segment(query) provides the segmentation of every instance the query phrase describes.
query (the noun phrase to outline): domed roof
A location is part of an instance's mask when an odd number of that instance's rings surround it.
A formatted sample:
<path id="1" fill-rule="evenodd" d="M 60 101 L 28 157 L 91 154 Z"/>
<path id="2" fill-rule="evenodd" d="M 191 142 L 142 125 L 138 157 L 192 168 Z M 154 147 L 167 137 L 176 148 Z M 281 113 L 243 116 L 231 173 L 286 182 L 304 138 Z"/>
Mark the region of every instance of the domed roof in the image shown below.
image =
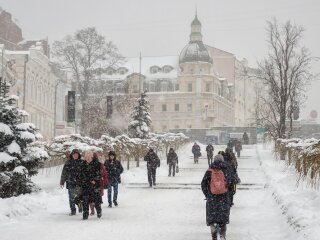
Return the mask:
<path id="1" fill-rule="evenodd" d="M 208 51 L 204 45 L 203 42 L 199 41 L 194 41 L 196 42 L 191 42 L 183 48 L 183 49 L 180 54 L 179 59 L 179 64 L 189 62 L 204 62 L 213 63 L 213 61 Z"/>

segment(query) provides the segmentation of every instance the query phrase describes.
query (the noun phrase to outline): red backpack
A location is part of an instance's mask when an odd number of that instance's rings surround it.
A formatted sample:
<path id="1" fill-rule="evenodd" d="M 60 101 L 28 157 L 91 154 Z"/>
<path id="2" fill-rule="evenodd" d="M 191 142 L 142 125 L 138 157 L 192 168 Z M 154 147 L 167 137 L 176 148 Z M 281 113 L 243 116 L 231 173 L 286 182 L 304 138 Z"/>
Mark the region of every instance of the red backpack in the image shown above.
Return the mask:
<path id="1" fill-rule="evenodd" d="M 216 169 L 209 169 L 208 171 L 212 172 L 211 173 L 211 178 L 210 187 L 211 193 L 215 195 L 219 195 L 223 194 L 227 192 L 227 188 L 224 174 L 222 170 Z"/>

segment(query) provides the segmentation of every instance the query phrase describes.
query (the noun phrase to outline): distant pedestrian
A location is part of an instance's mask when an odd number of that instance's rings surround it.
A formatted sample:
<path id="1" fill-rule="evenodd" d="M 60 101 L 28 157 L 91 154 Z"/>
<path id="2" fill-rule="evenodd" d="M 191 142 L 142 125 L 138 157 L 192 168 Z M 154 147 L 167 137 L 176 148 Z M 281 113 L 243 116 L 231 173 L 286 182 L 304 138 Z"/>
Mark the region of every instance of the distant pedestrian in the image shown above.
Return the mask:
<path id="1" fill-rule="evenodd" d="M 243 140 L 244 144 L 247 144 L 245 145 L 249 144 L 249 137 L 247 133 L 248 132 L 244 132 L 243 136 Z"/>
<path id="2" fill-rule="evenodd" d="M 108 179 L 108 207 L 111 208 L 112 206 L 112 202 L 117 208 L 118 204 L 118 186 L 121 182 L 121 176 L 120 176 L 123 172 L 123 168 L 121 163 L 118 159 L 117 161 L 117 156 L 115 152 L 113 151 L 109 151 L 108 155 L 108 159 L 105 161 L 105 165 L 107 173 Z M 112 189 L 113 191 L 113 199 L 112 196 Z"/>
<path id="3" fill-rule="evenodd" d="M 61 188 L 65 187 L 64 186 L 64 183 L 66 183 L 66 187 L 68 190 L 69 201 L 69 205 L 71 210 L 70 216 L 75 215 L 76 215 L 76 201 L 78 204 L 79 212 L 82 212 L 82 206 L 79 195 L 81 194 L 80 191 L 80 176 L 81 162 L 82 162 L 80 153 L 78 149 L 73 149 L 69 157 L 69 160 L 65 163 L 61 174 L 60 183 Z M 76 196 L 78 200 L 77 202 L 76 200 Z"/>
<path id="4" fill-rule="evenodd" d="M 152 148 L 150 148 L 148 152 L 144 158 L 144 162 L 145 160 L 147 163 L 147 171 L 149 186 L 151 187 L 156 185 L 156 170 L 159 166 L 160 168 L 160 160 L 157 154 L 154 152 Z"/>
<path id="5" fill-rule="evenodd" d="M 178 164 L 178 157 L 176 153 L 173 148 L 170 148 L 169 152 L 167 156 L 167 165 L 169 165 L 169 172 L 168 176 L 170 177 L 172 172 L 172 174 L 173 178 L 174 177 L 176 172 L 176 167 Z"/>
<path id="6" fill-rule="evenodd" d="M 235 152 L 237 153 L 237 157 L 240 158 L 240 153 L 242 149 L 242 142 L 240 140 L 236 140 L 235 143 Z"/>
<path id="7" fill-rule="evenodd" d="M 81 173 L 82 190 L 83 200 L 83 220 L 87 220 L 89 215 L 89 204 L 94 203 L 95 208 L 97 212 L 97 218 L 101 218 L 102 214 L 101 203 L 101 194 L 100 196 L 101 190 L 100 181 L 102 176 L 101 171 L 101 166 L 98 160 L 93 158 L 93 151 L 86 151 L 84 156 L 85 160 L 82 164 Z"/>
<path id="8" fill-rule="evenodd" d="M 209 167 L 210 165 L 211 164 L 213 160 L 213 156 L 214 148 L 212 144 L 210 143 L 209 143 L 206 148 L 208 163 Z"/>
<path id="9" fill-rule="evenodd" d="M 218 240 L 218 234 L 220 234 L 220 239 L 225 240 L 227 227 L 225 226 L 229 223 L 230 209 L 230 201 L 228 191 L 228 186 L 231 181 L 227 171 L 227 168 L 222 155 L 219 154 L 214 157 L 214 161 L 206 172 L 201 183 L 201 187 L 207 201 L 206 206 L 206 218 L 207 226 L 210 226 L 211 230 L 212 240 Z"/>
<path id="10" fill-rule="evenodd" d="M 199 145 L 195 142 L 192 148 L 192 152 L 194 156 L 194 163 L 197 164 L 198 164 L 199 160 L 199 158 L 201 155 L 201 149 Z"/>

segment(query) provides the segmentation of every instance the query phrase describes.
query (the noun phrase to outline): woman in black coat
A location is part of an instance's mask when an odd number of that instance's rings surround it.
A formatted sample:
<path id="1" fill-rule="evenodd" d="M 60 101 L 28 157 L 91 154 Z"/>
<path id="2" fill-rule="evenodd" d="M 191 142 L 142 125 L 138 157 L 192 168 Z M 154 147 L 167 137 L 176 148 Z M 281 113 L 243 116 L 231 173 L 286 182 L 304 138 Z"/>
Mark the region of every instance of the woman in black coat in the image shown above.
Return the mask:
<path id="1" fill-rule="evenodd" d="M 101 205 L 100 187 L 101 171 L 101 167 L 100 163 L 97 159 L 93 158 L 93 152 L 87 151 L 85 154 L 85 161 L 82 162 L 81 173 L 81 181 L 83 201 L 83 220 L 87 220 L 89 215 L 89 203 L 94 203 L 97 213 L 97 218 L 101 218 L 102 214 Z"/>
<path id="2" fill-rule="evenodd" d="M 225 181 L 226 187 L 231 184 L 231 180 L 229 176 L 227 167 L 225 163 L 222 155 L 219 154 L 215 156 L 214 161 L 206 172 L 201 183 L 201 187 L 204 195 L 205 195 L 207 201 L 206 206 L 206 220 L 207 224 L 211 229 L 212 239 L 215 240 L 217 239 L 217 233 L 220 232 L 220 239 L 225 239 L 226 235 L 226 226 L 229 222 L 230 208 L 230 196 L 227 190 L 225 193 L 217 195 L 211 193 L 211 189 L 210 186 L 212 174 L 211 170 L 220 170 L 223 172 Z"/>

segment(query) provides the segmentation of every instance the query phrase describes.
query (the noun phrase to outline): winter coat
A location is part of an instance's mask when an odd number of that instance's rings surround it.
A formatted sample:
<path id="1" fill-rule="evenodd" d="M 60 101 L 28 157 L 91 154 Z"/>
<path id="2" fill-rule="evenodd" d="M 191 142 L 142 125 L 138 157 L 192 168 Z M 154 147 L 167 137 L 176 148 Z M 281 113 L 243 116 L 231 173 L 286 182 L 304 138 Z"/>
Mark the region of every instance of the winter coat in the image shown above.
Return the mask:
<path id="1" fill-rule="evenodd" d="M 67 189 L 71 188 L 75 188 L 76 186 L 81 184 L 80 181 L 81 163 L 84 161 L 80 159 L 80 158 L 76 160 L 73 160 L 72 155 L 70 155 L 70 159 L 65 163 L 62 171 L 60 181 L 60 185 L 64 185 L 65 181 L 66 183 L 66 187 Z"/>
<path id="2" fill-rule="evenodd" d="M 178 164 L 178 158 L 177 154 L 173 151 L 169 151 L 168 155 L 167 156 L 167 164 Z"/>
<path id="3" fill-rule="evenodd" d="M 237 170 L 232 159 L 232 155 L 227 153 L 224 156 L 224 163 L 226 164 L 227 168 L 227 173 L 230 179 L 230 184 L 232 185 L 228 187 L 230 187 L 234 185 L 239 183 L 240 181 L 239 176 L 238 178 Z"/>
<path id="4" fill-rule="evenodd" d="M 237 152 L 242 150 L 242 143 L 239 141 L 238 140 L 235 144 L 235 151 Z"/>
<path id="5" fill-rule="evenodd" d="M 153 152 L 149 151 L 144 158 L 144 161 L 148 162 L 147 163 L 147 168 L 150 169 L 157 169 L 155 168 L 160 167 L 160 160 L 156 153 L 152 151 Z"/>
<path id="6" fill-rule="evenodd" d="M 87 161 L 82 161 L 81 168 L 81 183 L 82 191 L 83 195 L 89 195 L 101 193 L 100 192 L 101 187 L 100 182 L 102 177 L 101 164 L 97 159 L 93 159 L 90 163 L 85 162 Z M 94 181 L 96 183 L 91 183 Z"/>
<path id="7" fill-rule="evenodd" d="M 213 155 L 214 148 L 211 144 L 206 147 L 207 155 L 208 156 L 212 157 Z"/>
<path id="8" fill-rule="evenodd" d="M 201 155 L 201 149 L 199 145 L 193 145 L 192 149 L 192 153 L 193 153 L 195 157 L 200 157 Z"/>
<path id="9" fill-rule="evenodd" d="M 211 225 L 215 223 L 224 224 L 229 224 L 230 206 L 230 196 L 228 192 L 220 195 L 216 195 L 212 194 L 210 189 L 211 175 L 211 171 L 207 170 L 202 180 L 201 185 L 202 190 L 207 200 L 206 207 L 206 216 L 207 226 Z M 209 168 L 212 169 L 218 169 L 223 171 L 227 185 L 230 185 L 231 181 L 229 177 L 227 172 L 227 168 L 226 164 L 222 161 L 214 161 Z"/>
<path id="10" fill-rule="evenodd" d="M 100 187 L 100 193 L 102 197 L 104 194 L 104 188 L 107 188 L 108 184 L 108 179 L 106 169 L 104 165 L 105 164 L 100 163 L 101 171 Z"/>
<path id="11" fill-rule="evenodd" d="M 107 172 L 108 180 L 110 184 L 114 182 L 122 183 L 121 182 L 121 176 L 120 176 L 123 172 L 123 167 L 120 161 L 114 159 L 112 160 L 106 160 L 104 164 Z"/>

